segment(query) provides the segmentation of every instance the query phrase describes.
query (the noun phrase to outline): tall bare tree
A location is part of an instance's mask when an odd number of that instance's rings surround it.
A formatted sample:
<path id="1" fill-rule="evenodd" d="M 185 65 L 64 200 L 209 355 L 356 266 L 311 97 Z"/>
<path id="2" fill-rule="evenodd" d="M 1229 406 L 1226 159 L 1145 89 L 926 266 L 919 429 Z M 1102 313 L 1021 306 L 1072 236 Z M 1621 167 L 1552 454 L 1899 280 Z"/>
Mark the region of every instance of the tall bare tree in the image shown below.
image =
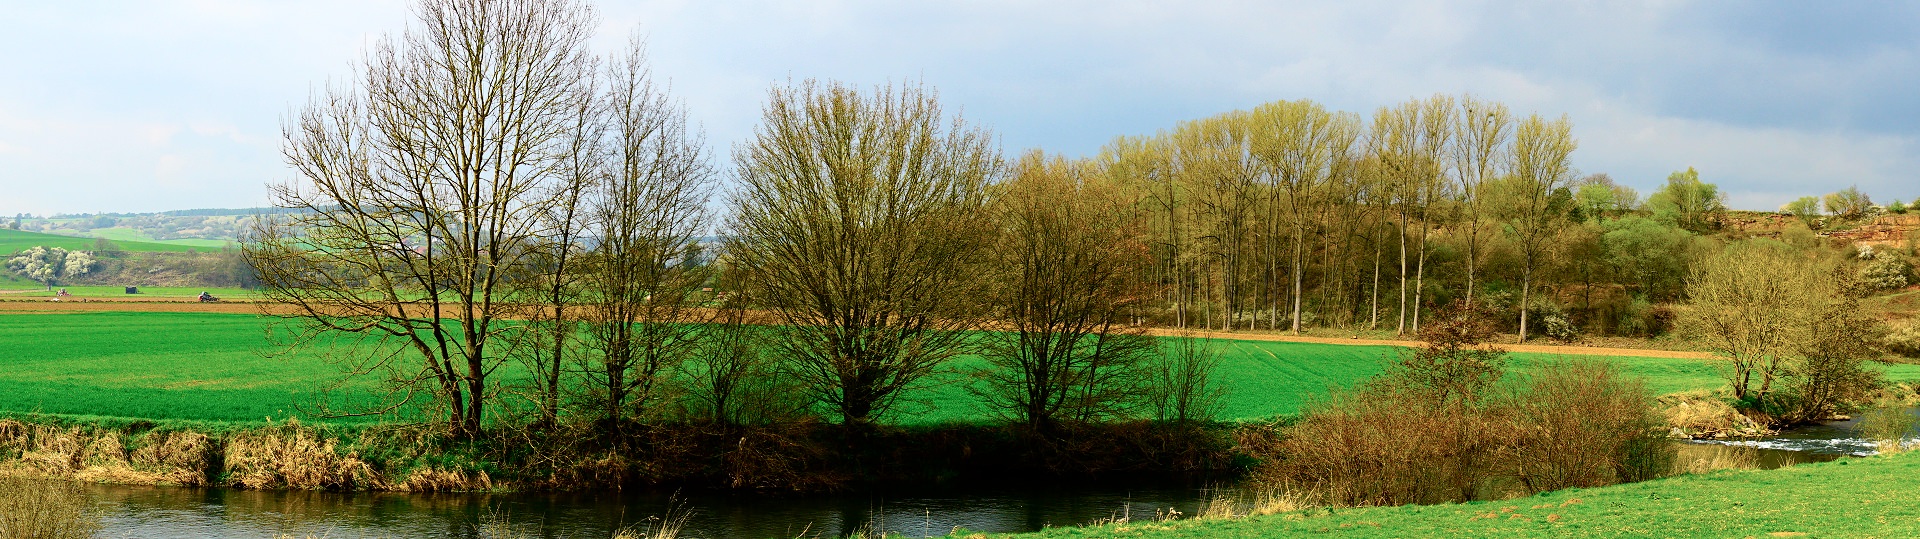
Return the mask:
<path id="1" fill-rule="evenodd" d="M 963 332 L 973 326 L 985 224 L 985 188 L 1003 173 L 1001 161 L 988 133 L 944 116 L 933 93 L 918 86 L 884 87 L 868 94 L 843 84 L 810 82 L 773 88 L 754 139 L 734 152 L 740 185 L 733 196 L 728 253 L 759 289 L 761 302 L 784 322 L 777 349 L 819 403 L 835 410 L 848 425 L 866 424 L 891 407 L 904 388 L 918 381 L 968 344 Z"/>
<path id="2" fill-rule="evenodd" d="M 1123 416 L 1136 403 L 1145 384 L 1143 362 L 1156 351 L 1155 341 L 1128 321 L 1129 312 L 1150 295 L 1141 276 L 1152 263 L 1132 201 L 1092 165 L 1034 152 L 1022 157 L 1014 166 L 1010 180 L 999 190 L 995 208 L 999 233 L 993 258 L 1000 275 L 991 296 L 997 321 L 1005 330 L 984 335 L 983 354 L 991 367 L 978 373 L 984 383 L 976 391 L 994 407 L 1007 412 L 1035 432 L 1053 435 L 1063 422 L 1082 423 Z"/>
<path id="3" fill-rule="evenodd" d="M 592 381 L 587 397 L 598 404 L 598 416 L 617 425 L 623 420 L 642 417 L 658 395 L 660 383 L 697 349 L 699 326 L 689 316 L 702 299 L 700 293 L 709 277 L 702 260 L 700 237 L 709 230 L 706 208 L 713 176 L 700 135 L 688 130 L 685 112 L 652 78 L 643 43 L 635 37 L 624 55 L 610 66 L 603 104 L 608 114 L 605 169 L 594 184 L 587 203 L 587 240 L 594 246 L 585 268 L 587 334 L 592 355 L 580 358 Z"/>
<path id="4" fill-rule="evenodd" d="M 563 180 L 564 160 L 582 101 L 592 98 L 584 82 L 593 64 L 585 44 L 596 19 L 587 8 L 566 0 L 426 0 L 417 6 L 417 25 L 399 38 L 379 41 L 365 59 L 352 87 L 331 88 L 315 98 L 285 128 L 284 156 L 302 180 L 272 188 L 275 205 L 307 211 L 285 214 L 285 221 L 264 224 L 245 256 L 261 272 L 265 298 L 289 310 L 308 336 L 338 332 L 367 335 L 385 351 L 348 362 L 350 373 L 385 372 L 407 395 L 425 393 L 446 410 L 448 427 L 458 436 L 471 436 L 480 431 L 494 387 L 489 378 L 507 356 L 503 344 L 516 325 L 503 323 L 527 297 L 512 282 L 541 241 L 553 184 Z"/>
<path id="5" fill-rule="evenodd" d="M 1482 226 L 1485 208 L 1481 186 L 1502 176 L 1506 162 L 1504 152 L 1512 133 L 1512 115 L 1504 104 L 1480 100 L 1469 95 L 1461 97 L 1454 126 L 1456 132 L 1452 146 L 1453 169 L 1462 204 L 1464 227 L 1466 235 L 1466 271 L 1465 302 L 1469 308 L 1473 305 L 1479 267 L 1484 256 Z"/>
<path id="6" fill-rule="evenodd" d="M 1255 109 L 1253 113 L 1258 131 L 1253 151 L 1276 183 L 1276 192 L 1284 194 L 1286 220 L 1289 224 L 1291 284 L 1290 288 L 1291 332 L 1300 333 L 1304 282 L 1306 233 L 1317 209 L 1331 204 L 1324 200 L 1336 176 L 1348 161 L 1359 130 L 1359 118 L 1344 114 L 1330 113 L 1318 104 L 1307 101 L 1271 103 Z M 1275 214 L 1271 219 L 1278 221 L 1281 217 Z"/>
<path id="7" fill-rule="evenodd" d="M 1555 191 L 1563 191 L 1576 176 L 1569 157 L 1578 145 L 1571 133 L 1571 122 L 1564 116 L 1550 121 L 1537 115 L 1530 115 L 1518 124 L 1509 156 L 1511 206 L 1507 227 L 1518 242 L 1522 257 L 1522 289 L 1518 340 L 1524 343 L 1528 334 L 1529 312 L 1535 272 L 1545 257 L 1547 247 L 1546 243 L 1553 235 L 1556 223 L 1564 220 L 1566 208 L 1555 208 Z"/>

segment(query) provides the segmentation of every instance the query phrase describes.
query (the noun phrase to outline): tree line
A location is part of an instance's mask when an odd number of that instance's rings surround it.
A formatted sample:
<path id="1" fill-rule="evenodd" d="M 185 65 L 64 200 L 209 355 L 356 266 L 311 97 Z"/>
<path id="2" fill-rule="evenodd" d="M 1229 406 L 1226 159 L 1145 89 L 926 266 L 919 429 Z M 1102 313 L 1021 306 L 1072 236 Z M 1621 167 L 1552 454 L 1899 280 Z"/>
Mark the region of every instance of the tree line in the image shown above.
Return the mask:
<path id="1" fill-rule="evenodd" d="M 351 375 L 384 375 L 396 398 L 336 413 L 380 413 L 431 401 L 455 434 L 476 435 L 497 400 L 527 403 L 532 424 L 587 418 L 615 429 L 668 417 L 742 423 L 831 414 L 847 425 L 872 425 L 914 388 L 969 354 L 984 360 L 967 370 L 976 395 L 1010 420 L 1044 433 L 1074 424 L 1140 417 L 1182 421 L 1205 417 L 1220 395 L 1207 378 L 1215 358 L 1203 341 L 1150 338 L 1147 327 L 1308 331 L 1317 327 L 1418 334 L 1434 306 L 1452 304 L 1493 317 L 1519 339 L 1584 333 L 1650 335 L 1667 330 L 1699 260 L 1719 249 L 1706 235 L 1724 225 L 1724 195 L 1689 167 L 1647 198 L 1601 174 L 1581 176 L 1571 161 L 1578 144 L 1567 116 L 1517 115 L 1503 104 L 1465 95 L 1415 99 L 1361 116 L 1306 101 L 1281 101 L 1182 123 L 1151 136 L 1119 137 L 1094 157 L 1074 159 L 1033 151 L 1008 158 L 987 131 L 943 110 L 934 90 L 911 83 L 871 88 L 811 80 L 774 85 L 752 138 L 735 146 L 725 168 L 649 66 L 641 39 L 606 57 L 587 48 L 595 14 L 573 0 L 425 0 L 410 31 L 375 43 L 348 83 L 323 90 L 284 125 L 284 154 L 300 179 L 272 188 L 279 215 L 261 219 L 245 250 L 268 299 L 290 308 L 295 341 L 333 334 L 357 335 L 368 348 L 340 356 Z M 718 213 L 708 209 L 724 178 L 732 181 Z M 510 363 L 527 375 L 502 377 Z"/>
<path id="2" fill-rule="evenodd" d="M 617 431 L 651 421 L 684 418 L 737 424 L 830 414 L 850 426 L 871 425 L 914 387 L 964 353 L 988 358 L 970 371 L 976 392 L 1011 418 L 1045 432 L 1076 423 L 1149 416 L 1178 421 L 1203 418 L 1219 396 L 1206 379 L 1213 358 L 1202 343 L 1150 339 L 1139 322 L 1151 294 L 1137 277 L 1148 260 L 1142 225 L 1105 176 L 1082 164 L 1035 153 L 1008 162 L 986 131 L 942 111 L 933 91 L 910 84 L 867 91 L 839 83 L 804 82 L 774 87 L 753 140 L 735 148 L 731 175 L 738 183 L 722 216 L 707 210 L 720 175 L 701 136 L 649 70 L 641 41 L 608 58 L 586 49 L 593 11 L 567 0 L 473 2 L 423 1 L 415 29 L 375 45 L 350 84 L 322 91 L 285 126 L 285 156 L 301 179 L 272 188 L 277 206 L 295 210 L 262 221 L 245 248 L 267 298 L 287 308 L 293 344 L 339 334 L 360 345 L 336 355 L 351 376 L 384 376 L 393 396 L 377 403 L 339 401 L 326 414 L 374 414 L 430 403 L 455 435 L 476 436 L 492 413 L 524 413 L 533 425 L 585 419 Z M 718 223 L 724 242 L 703 241 Z M 515 363 L 525 376 L 501 374 Z"/>

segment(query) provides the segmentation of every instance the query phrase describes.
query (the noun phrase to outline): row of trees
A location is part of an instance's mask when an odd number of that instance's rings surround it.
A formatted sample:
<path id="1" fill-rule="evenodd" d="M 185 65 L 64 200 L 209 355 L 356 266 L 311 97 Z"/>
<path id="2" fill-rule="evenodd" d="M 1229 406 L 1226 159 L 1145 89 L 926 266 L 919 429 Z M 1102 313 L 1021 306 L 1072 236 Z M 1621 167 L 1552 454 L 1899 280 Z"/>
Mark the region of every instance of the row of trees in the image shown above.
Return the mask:
<path id="1" fill-rule="evenodd" d="M 716 221 L 707 209 L 716 174 L 701 138 L 651 75 L 639 42 L 609 61 L 586 50 L 592 11 L 566 0 L 475 2 L 423 2 L 417 29 L 373 48 L 353 84 L 321 93 L 286 128 L 286 157 L 303 179 L 273 189 L 277 206 L 299 210 L 265 221 L 245 249 L 269 299 L 288 307 L 301 340 L 342 333 L 362 336 L 372 347 L 342 357 L 351 375 L 385 375 L 398 397 L 358 413 L 388 412 L 425 399 L 440 406 L 456 435 L 477 435 L 504 389 L 526 396 L 538 424 L 587 418 L 617 429 L 678 411 L 718 422 L 822 412 L 851 425 L 868 425 L 956 355 L 976 351 L 990 361 L 975 373 L 975 392 L 1014 419 L 1046 433 L 1063 425 L 1146 415 L 1179 421 L 1203 417 L 1219 395 L 1206 381 L 1212 354 L 1191 339 L 1153 340 L 1136 323 L 1151 291 L 1138 277 L 1150 259 L 1134 204 L 1094 165 L 1033 154 L 1007 164 L 988 133 L 942 111 L 933 93 L 913 86 L 866 92 L 845 85 L 808 82 L 773 89 L 755 137 L 732 155 L 739 188 L 730 196 L 721 245 L 703 239 Z M 525 383 L 501 384 L 499 370 L 517 361 L 529 374 Z"/>
<path id="2" fill-rule="evenodd" d="M 1516 116 L 1506 106 L 1468 96 L 1438 96 L 1379 109 L 1368 123 L 1354 114 L 1331 112 L 1310 101 L 1280 102 L 1183 124 L 1154 136 L 1116 139 L 1094 163 L 1134 196 L 1146 222 L 1162 322 L 1181 327 L 1302 329 L 1314 325 L 1356 328 L 1391 327 L 1397 335 L 1418 331 L 1426 307 L 1459 299 L 1470 305 L 1491 302 L 1523 340 L 1538 331 L 1536 315 L 1580 304 L 1583 325 L 1602 332 L 1638 332 L 1649 304 L 1677 299 L 1687 266 L 1698 256 L 1694 238 L 1719 226 L 1723 196 L 1692 169 L 1674 174 L 1663 188 L 1646 199 L 1602 174 L 1578 178 L 1570 157 L 1577 145 L 1566 117 Z"/>
<path id="3" fill-rule="evenodd" d="M 428 0 L 412 33 L 377 43 L 350 84 L 322 92 L 286 126 L 285 154 L 302 179 L 272 192 L 283 213 L 263 222 L 245 251 L 269 298 L 288 307 L 309 337 L 342 332 L 369 337 L 376 350 L 347 358 L 350 373 L 385 373 L 407 407 L 417 393 L 444 407 L 455 433 L 476 434 L 503 386 L 495 372 L 516 361 L 531 374 L 518 388 L 543 424 L 579 416 L 624 426 L 697 401 L 708 419 L 745 418 L 745 398 L 868 425 L 958 354 L 979 353 L 988 365 L 973 372 L 978 396 L 1034 430 L 1141 414 L 1176 419 L 1204 416 L 1210 400 L 1205 346 L 1147 338 L 1143 325 L 1304 330 L 1314 325 L 1419 332 L 1426 306 L 1460 302 L 1467 310 L 1495 312 L 1520 334 L 1569 335 L 1580 328 L 1645 334 L 1671 319 L 1652 305 L 1680 300 L 1697 261 L 1717 249 L 1700 236 L 1721 225 L 1722 195 L 1688 168 L 1645 199 L 1603 175 L 1579 177 L 1570 162 L 1576 144 L 1569 119 L 1515 115 L 1500 103 L 1442 95 L 1382 108 L 1367 119 L 1307 101 L 1284 101 L 1185 123 L 1153 136 L 1119 138 L 1097 157 L 1075 161 L 1033 152 L 1008 161 L 985 131 L 943 112 L 934 93 L 913 85 L 865 91 L 836 83 L 801 82 L 773 88 L 753 139 L 735 148 L 725 215 L 708 211 L 718 175 L 702 138 L 650 73 L 639 41 L 610 59 L 587 50 L 592 11 L 569 0 Z"/>

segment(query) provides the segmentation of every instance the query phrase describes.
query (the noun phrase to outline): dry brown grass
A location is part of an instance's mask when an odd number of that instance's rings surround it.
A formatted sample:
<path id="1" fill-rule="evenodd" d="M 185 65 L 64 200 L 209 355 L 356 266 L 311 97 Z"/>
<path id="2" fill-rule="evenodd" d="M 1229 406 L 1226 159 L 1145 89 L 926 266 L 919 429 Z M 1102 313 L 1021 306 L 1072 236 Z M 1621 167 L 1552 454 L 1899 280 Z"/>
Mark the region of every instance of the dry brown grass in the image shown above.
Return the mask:
<path id="1" fill-rule="evenodd" d="M 76 539 L 93 537 L 101 528 L 98 513 L 88 495 L 76 484 L 55 480 L 33 480 L 18 478 L 0 477 L 0 539 Z"/>
<path id="2" fill-rule="evenodd" d="M 195 432 L 151 432 L 144 435 L 143 444 L 131 453 L 132 465 L 161 477 L 167 482 L 190 486 L 204 485 L 212 474 L 216 448 L 208 436 Z"/>
<path id="3" fill-rule="evenodd" d="M 1673 474 L 1701 474 L 1724 470 L 1743 470 L 1758 469 L 1760 465 L 1759 450 L 1751 447 L 1714 444 L 1679 444 L 1676 449 L 1677 454 L 1673 464 Z"/>
<path id="4" fill-rule="evenodd" d="M 1702 439 L 1735 436 L 1764 436 L 1773 432 L 1764 425 L 1741 413 L 1730 404 L 1726 398 L 1704 390 L 1697 390 L 1665 395 L 1657 399 L 1663 417 L 1676 437 Z"/>
<path id="5" fill-rule="evenodd" d="M 372 466 L 355 454 L 342 454 L 336 448 L 337 440 L 319 438 L 314 432 L 290 421 L 279 426 L 233 434 L 226 442 L 225 462 L 230 484 L 237 487 L 259 489 L 273 488 L 350 490 L 360 488 L 372 488 L 380 485 L 379 476 Z"/>

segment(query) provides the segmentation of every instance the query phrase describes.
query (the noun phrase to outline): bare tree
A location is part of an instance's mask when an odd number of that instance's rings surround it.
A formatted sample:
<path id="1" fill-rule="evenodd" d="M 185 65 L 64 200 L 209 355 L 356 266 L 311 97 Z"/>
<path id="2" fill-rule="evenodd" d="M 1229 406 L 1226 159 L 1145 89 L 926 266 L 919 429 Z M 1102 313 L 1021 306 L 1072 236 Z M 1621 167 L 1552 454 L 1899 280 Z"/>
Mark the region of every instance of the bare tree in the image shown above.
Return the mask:
<path id="1" fill-rule="evenodd" d="M 590 10 L 566 0 L 425 0 L 417 7 L 418 25 L 398 40 L 384 39 L 369 53 L 353 87 L 330 89 L 314 99 L 285 128 L 285 156 L 302 181 L 273 188 L 275 205 L 307 211 L 285 214 L 285 221 L 264 224 L 245 256 L 261 273 L 265 298 L 290 311 L 308 336 L 336 332 L 368 335 L 389 352 L 347 364 L 350 374 L 385 372 L 404 392 L 429 394 L 447 411 L 446 422 L 456 435 L 471 436 L 479 432 L 493 387 L 490 376 L 507 356 L 502 345 L 515 325 L 502 323 L 525 297 L 511 284 L 513 274 L 528 265 L 542 231 L 552 183 L 557 183 L 581 101 L 590 98 L 583 82 L 592 63 L 584 45 L 595 22 Z"/>
<path id="2" fill-rule="evenodd" d="M 591 188 L 586 206 L 587 240 L 594 246 L 584 270 L 588 346 L 593 353 L 579 359 L 590 380 L 587 398 L 597 404 L 599 418 L 614 424 L 644 415 L 667 376 L 698 347 L 699 326 L 689 319 L 708 280 L 699 239 L 708 229 L 706 206 L 713 175 L 699 134 L 688 131 L 685 112 L 653 81 L 642 42 L 635 37 L 624 56 L 610 66 L 603 106 L 608 116 L 605 169 Z"/>
<path id="3" fill-rule="evenodd" d="M 1838 292 L 1818 278 L 1820 269 L 1815 261 L 1785 244 L 1773 240 L 1755 239 L 1734 243 L 1695 266 L 1687 281 L 1689 305 L 1681 321 L 1686 329 L 1699 336 L 1711 351 L 1729 359 L 1725 374 L 1737 400 L 1764 401 L 1772 391 L 1774 382 L 1786 375 L 1799 348 L 1819 341 L 1804 330 L 1815 326 L 1810 319 L 1834 315 L 1826 306 Z"/>
<path id="4" fill-rule="evenodd" d="M 868 94 L 842 84 L 809 82 L 773 89 L 755 138 L 734 152 L 740 189 L 733 195 L 728 252 L 761 292 L 760 301 L 784 322 L 775 346 L 816 401 L 836 411 L 847 425 L 867 424 L 891 407 L 904 388 L 919 380 L 968 345 L 964 331 L 973 327 L 985 214 L 985 187 L 1001 174 L 1001 162 L 987 132 L 944 117 L 933 93 L 916 86 L 884 87 Z"/>
<path id="5" fill-rule="evenodd" d="M 1225 388 L 1215 383 L 1214 374 L 1220 363 L 1218 344 L 1210 339 L 1189 334 L 1160 339 L 1162 350 L 1158 360 L 1152 364 L 1149 399 L 1154 411 L 1156 420 L 1181 424 L 1212 420 L 1218 413 L 1227 394 Z"/>
<path id="6" fill-rule="evenodd" d="M 1140 274 L 1152 263 L 1131 201 L 1089 165 L 1034 152 L 1018 160 L 995 205 L 1000 234 L 993 260 L 1000 273 L 998 286 L 990 293 L 997 321 L 1005 330 L 984 334 L 983 355 L 991 367 L 976 373 L 984 383 L 974 389 L 992 406 L 1008 413 L 1037 433 L 1054 434 L 1063 422 L 1082 423 L 1123 416 L 1137 401 L 1143 386 L 1142 362 L 1155 352 L 1155 341 L 1140 327 L 1127 324 L 1128 312 L 1149 296 Z"/>
<path id="7" fill-rule="evenodd" d="M 1452 148 L 1453 167 L 1459 194 L 1463 205 L 1466 236 L 1466 268 L 1465 303 L 1471 308 L 1478 279 L 1478 270 L 1484 255 L 1481 223 L 1485 212 L 1481 186 L 1503 175 L 1508 141 L 1512 134 L 1512 115 L 1504 104 L 1482 101 L 1469 95 L 1461 97 L 1454 127 L 1456 131 Z"/>
<path id="8" fill-rule="evenodd" d="M 1314 209 L 1332 204 L 1322 200 L 1336 176 L 1348 162 L 1359 131 L 1359 118 L 1346 114 L 1330 113 L 1317 104 L 1308 101 L 1271 103 L 1254 110 L 1259 132 L 1253 151 L 1277 186 L 1276 191 L 1284 194 L 1292 246 L 1289 266 L 1291 270 L 1291 331 L 1300 334 L 1304 279 L 1306 235 Z M 1269 218 L 1278 222 L 1280 216 L 1274 215 Z"/>
<path id="9" fill-rule="evenodd" d="M 1519 244 L 1522 256 L 1522 289 L 1518 338 L 1522 343 L 1527 339 L 1531 296 L 1536 270 L 1545 257 L 1547 240 L 1552 237 L 1555 225 L 1564 220 L 1564 208 L 1556 208 L 1554 202 L 1555 193 L 1564 189 L 1576 175 L 1569 157 L 1578 145 L 1571 133 L 1571 122 L 1564 116 L 1554 120 L 1546 120 L 1534 114 L 1518 123 L 1510 156 L 1512 208 L 1508 220 L 1508 228 Z"/>

